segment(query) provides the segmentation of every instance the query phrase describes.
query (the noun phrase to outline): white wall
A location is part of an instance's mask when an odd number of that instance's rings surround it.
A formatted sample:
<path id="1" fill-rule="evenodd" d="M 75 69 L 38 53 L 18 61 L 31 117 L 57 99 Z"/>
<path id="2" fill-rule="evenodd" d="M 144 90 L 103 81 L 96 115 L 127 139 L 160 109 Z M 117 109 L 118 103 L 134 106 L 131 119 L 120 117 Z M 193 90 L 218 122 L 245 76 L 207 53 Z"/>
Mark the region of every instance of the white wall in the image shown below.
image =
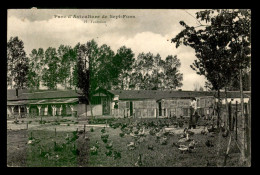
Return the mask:
<path id="1" fill-rule="evenodd" d="M 94 116 L 98 116 L 102 115 L 102 105 L 100 104 L 98 105 L 92 105 L 92 109 L 93 113 Z M 87 116 L 91 116 L 91 109 L 89 105 L 87 105 Z"/>
<path id="2" fill-rule="evenodd" d="M 228 104 L 231 100 L 231 104 L 236 104 L 236 100 L 237 101 L 239 105 L 241 103 L 241 99 L 239 98 L 234 98 L 230 99 L 232 98 L 227 98 Z M 248 103 L 249 99 L 250 98 L 244 98 L 244 103 Z M 226 104 L 224 97 L 222 100 L 222 104 Z M 218 102 L 218 100 L 216 97 L 216 102 Z"/>

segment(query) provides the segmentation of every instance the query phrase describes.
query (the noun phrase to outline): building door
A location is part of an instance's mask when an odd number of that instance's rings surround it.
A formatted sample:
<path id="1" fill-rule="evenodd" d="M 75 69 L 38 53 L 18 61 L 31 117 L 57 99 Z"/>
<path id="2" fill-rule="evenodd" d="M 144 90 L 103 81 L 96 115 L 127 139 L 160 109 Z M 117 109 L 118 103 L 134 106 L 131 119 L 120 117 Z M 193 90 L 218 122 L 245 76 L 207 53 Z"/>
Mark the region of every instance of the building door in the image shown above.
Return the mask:
<path id="1" fill-rule="evenodd" d="M 159 102 L 159 116 L 162 116 L 162 109 L 161 102 Z"/>
<path id="2" fill-rule="evenodd" d="M 133 102 L 131 100 L 130 105 L 130 116 L 134 115 L 133 114 Z"/>
<path id="3" fill-rule="evenodd" d="M 102 98 L 102 107 L 103 115 L 109 115 L 110 113 L 110 105 L 109 100 L 106 96 L 105 98 Z"/>

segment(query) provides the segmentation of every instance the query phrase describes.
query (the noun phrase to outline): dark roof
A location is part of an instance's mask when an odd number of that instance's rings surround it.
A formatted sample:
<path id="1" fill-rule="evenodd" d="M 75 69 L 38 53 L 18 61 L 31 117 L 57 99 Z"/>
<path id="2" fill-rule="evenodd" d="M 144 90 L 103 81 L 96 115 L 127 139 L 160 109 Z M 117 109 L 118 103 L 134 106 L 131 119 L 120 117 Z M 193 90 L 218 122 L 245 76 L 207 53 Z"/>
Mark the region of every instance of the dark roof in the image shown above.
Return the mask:
<path id="1" fill-rule="evenodd" d="M 188 98 L 197 97 L 214 96 L 216 92 L 210 91 L 171 91 L 151 90 L 107 90 L 111 93 L 115 95 L 119 95 L 119 99 L 153 99 L 157 100 L 169 98 Z M 240 92 L 238 91 L 230 91 L 228 92 L 227 93 L 227 97 L 230 98 L 240 98 Z M 225 97 L 225 93 L 223 92 L 221 92 L 221 98 L 223 98 Z M 250 95 L 252 93 L 247 91 L 243 93 Z M 246 95 L 243 97 L 247 98 L 247 96 Z"/>
<path id="2" fill-rule="evenodd" d="M 74 103 L 78 102 L 78 98 L 64 98 L 66 99 L 62 98 L 64 99 L 52 99 L 36 100 L 27 100 L 11 101 L 7 101 L 7 105 L 19 105 L 32 104 L 36 105 L 45 104 L 67 104 Z"/>
<path id="3" fill-rule="evenodd" d="M 7 92 L 7 100 L 23 100 L 40 99 L 49 99 L 66 98 L 76 98 L 81 96 L 81 95 L 77 93 L 81 93 L 81 91 L 77 90 L 77 92 L 74 90 L 47 90 L 31 91 L 24 89 L 20 89 L 18 92 L 18 97 L 16 97 L 16 90 L 14 89 L 8 89 Z"/>
<path id="4" fill-rule="evenodd" d="M 109 90 L 109 92 L 115 95 L 119 95 L 119 99 L 154 99 L 158 100 L 168 98 L 188 98 L 206 96 L 213 96 L 212 92 L 201 91 L 170 91 L 152 90 Z"/>
<path id="5" fill-rule="evenodd" d="M 228 91 L 227 94 L 227 98 L 240 98 L 241 97 L 240 92 L 241 91 Z M 245 91 L 243 92 L 244 96 L 242 97 L 246 98 L 249 98 L 251 96 L 251 92 L 249 91 Z M 225 92 L 221 92 L 220 95 L 221 98 L 225 98 Z"/>

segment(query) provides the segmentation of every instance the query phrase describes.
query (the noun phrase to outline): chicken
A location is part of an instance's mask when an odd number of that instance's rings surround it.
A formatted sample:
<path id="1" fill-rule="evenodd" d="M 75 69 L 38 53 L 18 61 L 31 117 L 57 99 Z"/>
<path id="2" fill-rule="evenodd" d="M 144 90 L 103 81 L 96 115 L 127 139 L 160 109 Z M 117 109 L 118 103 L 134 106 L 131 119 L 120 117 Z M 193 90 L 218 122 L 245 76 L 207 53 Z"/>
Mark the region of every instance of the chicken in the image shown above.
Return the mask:
<path id="1" fill-rule="evenodd" d="M 179 144 L 178 144 L 174 142 L 173 142 L 172 146 L 175 147 L 179 148 L 180 147 Z"/>
<path id="2" fill-rule="evenodd" d="M 89 137 L 85 135 L 84 140 L 89 141 L 91 139 Z"/>
<path id="3" fill-rule="evenodd" d="M 137 162 L 136 161 L 135 166 L 139 167 L 142 166 L 142 159 L 141 154 L 139 154 Z"/>
<path id="4" fill-rule="evenodd" d="M 119 133 L 119 136 L 122 137 L 126 134 L 123 133 Z"/>
<path id="5" fill-rule="evenodd" d="M 160 141 L 161 146 L 162 145 L 166 145 L 167 143 L 167 137 L 163 137 Z"/>
<path id="6" fill-rule="evenodd" d="M 148 145 L 148 150 L 154 150 L 154 146 L 152 145 Z"/>
<path id="7" fill-rule="evenodd" d="M 191 149 L 195 149 L 195 147 L 196 143 L 193 139 L 192 142 L 190 142 L 188 147 Z"/>
<path id="8" fill-rule="evenodd" d="M 186 135 L 186 138 L 183 138 L 178 141 L 180 143 L 191 141 L 190 140 L 188 132 Z"/>
<path id="9" fill-rule="evenodd" d="M 80 135 L 84 133 L 84 131 L 83 130 L 79 130 L 78 133 Z"/>
<path id="10" fill-rule="evenodd" d="M 101 129 L 101 132 L 104 133 L 106 132 L 105 127 Z"/>
<path id="11" fill-rule="evenodd" d="M 130 133 L 130 137 L 131 136 L 135 138 L 139 136 L 134 135 L 136 134 Z"/>
<path id="12" fill-rule="evenodd" d="M 207 135 L 209 132 L 207 128 L 208 127 L 204 127 L 204 128 L 201 132 L 202 135 Z"/>
<path id="13" fill-rule="evenodd" d="M 35 142 L 35 140 L 33 139 L 31 140 L 30 140 L 26 143 L 28 144 L 32 144 L 32 146 Z"/>
<path id="14" fill-rule="evenodd" d="M 95 147 L 99 148 L 99 142 L 97 141 L 96 140 Z"/>
<path id="15" fill-rule="evenodd" d="M 139 144 L 145 141 L 144 137 L 140 137 L 137 141 Z"/>
<path id="16" fill-rule="evenodd" d="M 216 129 L 213 125 L 209 127 L 208 130 L 210 132 L 216 132 Z"/>
<path id="17" fill-rule="evenodd" d="M 94 146 L 90 148 L 90 151 L 91 155 L 97 155 L 98 151 L 98 147 Z"/>
<path id="18" fill-rule="evenodd" d="M 105 152 L 106 156 L 111 156 L 112 155 L 112 151 L 110 150 L 108 150 Z"/>
<path id="19" fill-rule="evenodd" d="M 80 151 L 76 148 L 77 149 L 73 149 L 71 150 L 74 155 L 79 155 Z"/>
<path id="20" fill-rule="evenodd" d="M 70 138 L 67 132 L 67 136 L 65 138 L 66 140 L 70 140 Z"/>
<path id="21" fill-rule="evenodd" d="M 190 152 L 190 148 L 187 146 L 183 145 L 179 145 L 179 148 L 178 148 L 182 153 L 189 152 Z"/>
<path id="22" fill-rule="evenodd" d="M 142 132 L 138 132 L 140 133 L 137 135 L 141 136 L 144 136 L 145 134 L 145 129 L 144 126 Z"/>
<path id="23" fill-rule="evenodd" d="M 116 151 L 115 150 L 113 156 L 114 160 L 117 159 L 121 158 L 121 153 Z"/>
<path id="24" fill-rule="evenodd" d="M 223 137 L 227 137 L 229 135 L 229 131 L 227 130 L 225 130 L 222 135 Z"/>
<path id="25" fill-rule="evenodd" d="M 193 134 L 194 136 L 194 132 L 190 131 L 191 130 L 186 130 L 186 133 L 192 136 Z"/>
<path id="26" fill-rule="evenodd" d="M 212 141 L 211 140 L 207 140 L 205 143 L 207 147 L 213 147 L 214 146 Z"/>
<path id="27" fill-rule="evenodd" d="M 128 150 L 133 150 L 137 147 L 136 146 L 134 142 L 131 142 L 128 144 L 127 145 Z"/>
<path id="28" fill-rule="evenodd" d="M 113 142 L 111 141 L 110 143 L 106 144 L 106 148 L 109 149 L 111 149 L 113 146 Z"/>

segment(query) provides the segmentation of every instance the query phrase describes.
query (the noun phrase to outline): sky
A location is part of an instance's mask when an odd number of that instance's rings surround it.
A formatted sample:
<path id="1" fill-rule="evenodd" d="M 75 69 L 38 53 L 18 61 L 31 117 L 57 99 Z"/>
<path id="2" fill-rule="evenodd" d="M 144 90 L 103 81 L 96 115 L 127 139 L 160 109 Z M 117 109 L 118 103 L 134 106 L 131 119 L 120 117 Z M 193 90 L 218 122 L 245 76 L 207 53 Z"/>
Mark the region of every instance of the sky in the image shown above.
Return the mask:
<path id="1" fill-rule="evenodd" d="M 31 9 L 14 9 L 8 10 L 7 39 L 16 36 L 23 41 L 25 50 L 28 57 L 33 49 L 43 48 L 45 50 L 49 47 L 53 47 L 58 48 L 61 44 L 65 45 L 69 45 L 73 47 L 79 42 L 83 44 L 93 39 L 97 42 L 99 46 L 106 43 L 115 53 L 122 45 L 131 48 L 137 57 L 139 53 L 146 53 L 150 52 L 154 54 L 159 53 L 163 60 L 169 55 L 177 55 L 181 63 L 180 72 L 183 73 L 182 90 L 194 90 L 194 83 L 198 83 L 203 87 L 206 79 L 198 74 L 189 67 L 196 59 L 194 50 L 186 46 L 181 46 L 177 48 L 174 43 L 171 43 L 171 39 L 175 37 L 178 33 L 184 29 L 178 22 L 183 21 L 189 25 L 194 26 L 198 25 L 196 19 L 194 18 L 195 14 L 198 10 L 192 9 L 182 10 L 172 9 L 37 9 L 33 8 Z M 94 16 L 100 18 L 93 18 Z"/>

